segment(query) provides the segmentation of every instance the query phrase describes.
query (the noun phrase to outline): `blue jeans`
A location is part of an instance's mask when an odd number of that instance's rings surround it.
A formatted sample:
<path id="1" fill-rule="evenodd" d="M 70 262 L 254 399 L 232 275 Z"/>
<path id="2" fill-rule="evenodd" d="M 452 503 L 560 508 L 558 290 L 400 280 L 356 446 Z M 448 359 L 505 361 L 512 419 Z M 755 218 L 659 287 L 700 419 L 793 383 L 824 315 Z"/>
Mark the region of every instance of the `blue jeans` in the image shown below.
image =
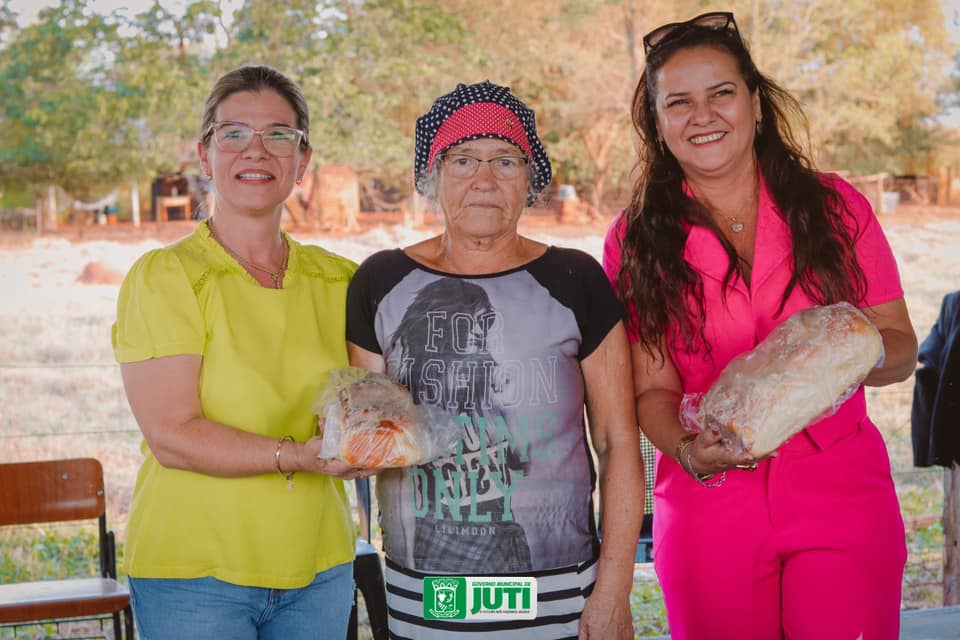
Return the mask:
<path id="1" fill-rule="evenodd" d="M 129 583 L 139 640 L 315 640 L 319 638 L 338 640 L 346 638 L 348 622 L 353 602 L 354 585 L 352 562 L 334 567 L 317 575 L 313 583 L 303 588 L 290 590 L 238 586 L 209 577 L 196 579 L 158 579 L 130 578 Z"/>

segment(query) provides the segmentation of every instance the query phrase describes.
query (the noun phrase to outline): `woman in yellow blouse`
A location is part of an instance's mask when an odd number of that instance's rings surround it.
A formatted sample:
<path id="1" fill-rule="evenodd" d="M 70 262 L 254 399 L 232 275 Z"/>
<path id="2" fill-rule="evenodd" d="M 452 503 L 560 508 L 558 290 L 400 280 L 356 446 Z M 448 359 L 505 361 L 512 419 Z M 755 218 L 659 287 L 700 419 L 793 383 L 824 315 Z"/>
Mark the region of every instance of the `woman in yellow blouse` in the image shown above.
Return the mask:
<path id="1" fill-rule="evenodd" d="M 280 229 L 282 204 L 310 162 L 309 117 L 301 90 L 281 73 L 266 67 L 242 67 L 219 78 L 207 100 L 198 146 L 203 169 L 217 190 L 215 214 L 182 241 L 144 255 L 129 272 L 120 293 L 113 343 L 130 405 L 144 436 L 144 461 L 137 478 L 126 535 L 125 554 L 140 640 L 249 638 L 295 640 L 320 637 L 345 638 L 353 591 L 352 572 L 355 538 L 342 480 L 356 477 L 359 472 L 339 462 L 319 459 L 320 442 L 311 409 L 326 371 L 348 364 L 345 340 L 345 294 L 356 265 L 319 247 L 301 245 Z"/>

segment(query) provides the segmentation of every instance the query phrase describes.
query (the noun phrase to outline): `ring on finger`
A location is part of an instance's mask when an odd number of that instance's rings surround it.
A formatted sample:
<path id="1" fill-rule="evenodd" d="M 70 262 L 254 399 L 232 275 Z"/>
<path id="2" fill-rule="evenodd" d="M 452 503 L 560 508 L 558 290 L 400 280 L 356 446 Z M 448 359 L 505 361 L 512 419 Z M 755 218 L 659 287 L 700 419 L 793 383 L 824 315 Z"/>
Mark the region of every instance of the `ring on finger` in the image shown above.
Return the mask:
<path id="1" fill-rule="evenodd" d="M 734 467 L 737 469 L 743 470 L 751 472 L 755 471 L 759 467 L 757 462 L 746 464 L 739 464 Z"/>

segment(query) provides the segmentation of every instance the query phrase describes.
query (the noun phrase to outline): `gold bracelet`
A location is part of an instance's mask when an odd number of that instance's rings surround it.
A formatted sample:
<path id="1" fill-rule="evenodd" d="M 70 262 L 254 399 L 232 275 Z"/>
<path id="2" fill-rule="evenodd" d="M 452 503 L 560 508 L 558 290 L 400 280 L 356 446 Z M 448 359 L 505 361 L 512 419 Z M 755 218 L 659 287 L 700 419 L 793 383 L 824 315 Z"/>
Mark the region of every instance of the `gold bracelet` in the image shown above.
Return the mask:
<path id="1" fill-rule="evenodd" d="M 683 466 L 682 456 L 685 449 L 696 439 L 697 435 L 695 434 L 686 434 L 678 442 L 675 449 L 675 459 Z"/>
<path id="2" fill-rule="evenodd" d="M 718 476 L 714 474 L 699 474 L 693 467 L 691 455 L 689 448 L 697 436 L 693 434 L 688 434 L 681 439 L 677 444 L 676 453 L 678 462 L 682 468 L 702 486 L 708 488 L 718 488 L 723 485 L 726 478 L 726 471 Z"/>
<path id="3" fill-rule="evenodd" d="M 275 453 L 275 463 L 278 474 L 279 474 L 287 480 L 288 486 L 288 490 L 292 491 L 294 484 L 294 478 L 296 471 L 292 471 L 286 474 L 281 468 L 280 461 L 280 456 L 282 447 L 285 442 L 295 442 L 294 438 L 290 435 L 284 435 L 278 442 Z"/>
<path id="4" fill-rule="evenodd" d="M 701 474 L 696 471 L 692 465 L 691 452 L 687 450 L 686 461 L 686 466 L 682 462 L 681 465 L 700 485 L 706 488 L 718 488 L 723 485 L 727 475 L 727 471 L 723 471 L 720 475 L 712 474 Z"/>

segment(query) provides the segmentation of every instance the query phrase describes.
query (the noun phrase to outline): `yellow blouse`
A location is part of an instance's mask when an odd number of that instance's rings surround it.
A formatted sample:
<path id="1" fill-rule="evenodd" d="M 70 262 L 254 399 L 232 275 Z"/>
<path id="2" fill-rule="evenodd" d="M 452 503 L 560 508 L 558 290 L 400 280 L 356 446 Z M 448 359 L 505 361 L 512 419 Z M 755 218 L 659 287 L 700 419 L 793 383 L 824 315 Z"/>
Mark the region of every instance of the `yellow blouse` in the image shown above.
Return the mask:
<path id="1" fill-rule="evenodd" d="M 302 443 L 316 433 L 316 416 L 311 412 L 327 371 L 348 364 L 345 339 L 345 303 L 347 287 L 357 265 L 315 246 L 303 246 L 287 236 L 290 252 L 283 290 L 263 288 L 211 237 L 206 223 L 201 223 L 192 235 L 168 247 L 147 253 L 131 268 L 120 290 L 117 321 L 111 334 L 116 358 L 121 364 L 175 355 L 194 354 L 203 356 L 199 392 L 205 417 L 236 428 L 278 439 L 289 434 Z M 144 442 L 141 446 L 145 459 L 136 480 L 124 547 L 125 569 L 133 577 L 186 579 L 210 576 L 238 585 L 285 589 L 308 585 L 319 572 L 353 560 L 356 535 L 342 481 L 320 474 L 298 473 L 293 491 L 278 473 L 242 478 L 220 478 L 162 467 Z"/>

